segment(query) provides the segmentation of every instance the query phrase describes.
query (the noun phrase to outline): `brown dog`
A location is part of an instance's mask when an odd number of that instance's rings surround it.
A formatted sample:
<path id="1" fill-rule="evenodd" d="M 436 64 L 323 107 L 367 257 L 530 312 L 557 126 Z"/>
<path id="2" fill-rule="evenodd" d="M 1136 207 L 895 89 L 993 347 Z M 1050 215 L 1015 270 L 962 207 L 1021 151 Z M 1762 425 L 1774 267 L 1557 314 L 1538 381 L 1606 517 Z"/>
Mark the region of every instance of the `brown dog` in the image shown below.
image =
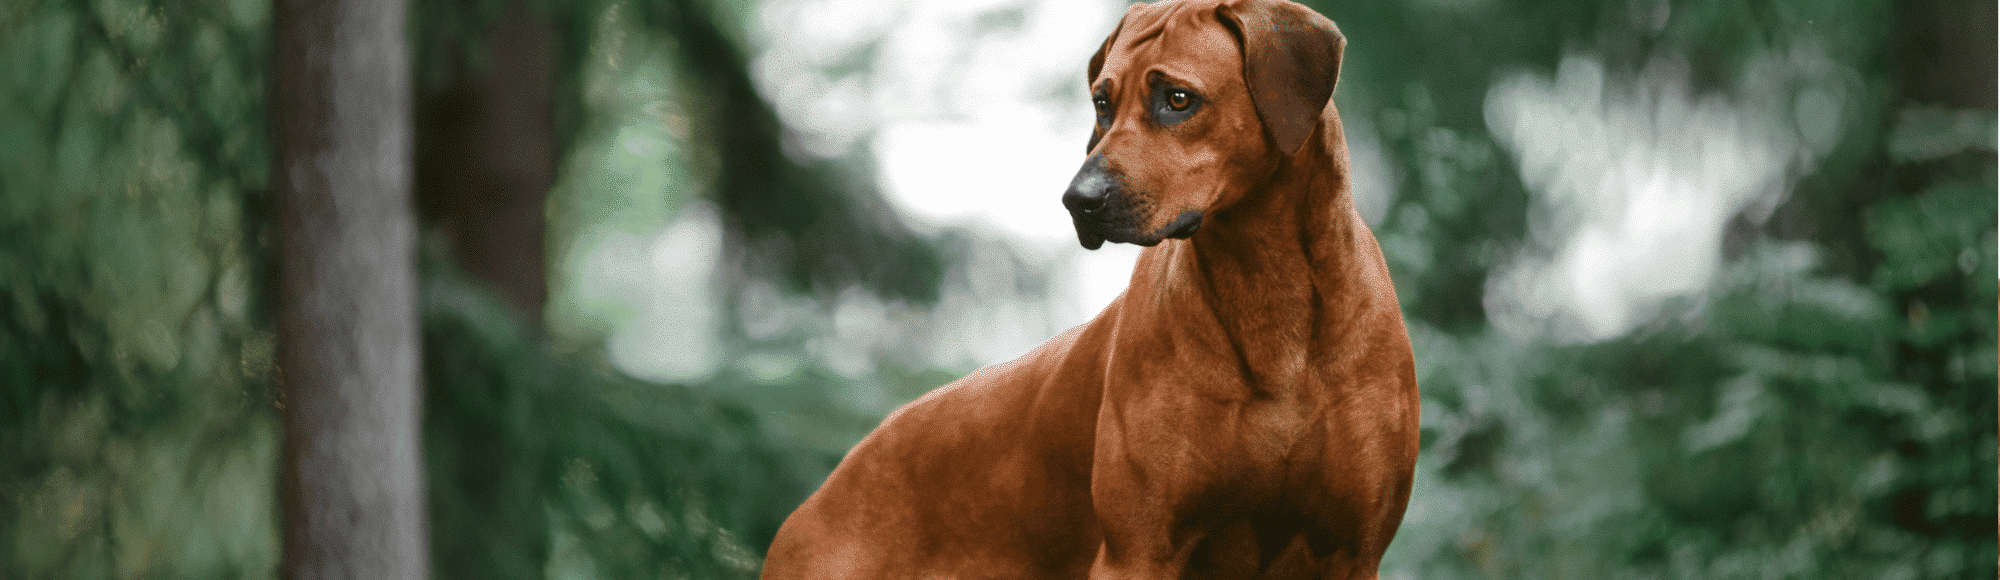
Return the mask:
<path id="1" fill-rule="evenodd" d="M 1012 362 L 980 370 L 899 409 L 851 452 L 825 483 L 781 528 L 765 563 L 764 578 L 1372 578 L 1406 508 L 1418 443 L 1419 403 L 1409 343 L 1389 276 L 1374 238 L 1352 207 L 1344 136 L 1331 97 L 1345 40 L 1331 21 L 1288 0 L 1182 0 L 1133 6 L 1090 62 L 1088 81 L 1098 113 L 1085 164 L 1062 198 L 1087 249 L 1109 241 L 1153 246 L 1140 256 L 1127 291 L 1095 318 Z"/>

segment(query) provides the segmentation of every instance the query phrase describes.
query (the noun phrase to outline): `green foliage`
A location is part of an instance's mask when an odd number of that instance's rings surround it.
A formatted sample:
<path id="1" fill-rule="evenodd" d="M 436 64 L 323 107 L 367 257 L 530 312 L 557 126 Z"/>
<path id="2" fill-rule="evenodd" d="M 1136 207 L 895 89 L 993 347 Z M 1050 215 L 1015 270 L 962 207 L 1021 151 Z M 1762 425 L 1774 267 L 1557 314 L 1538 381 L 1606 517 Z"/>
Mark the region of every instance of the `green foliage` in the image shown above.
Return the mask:
<path id="1" fill-rule="evenodd" d="M 760 565 L 762 549 L 781 522 L 838 460 L 838 455 L 803 450 L 764 436 L 750 410 L 682 386 L 643 383 L 576 359 L 554 356 L 493 298 L 450 272 L 448 266 L 432 261 L 425 291 L 426 416 L 425 431 L 436 575 L 445 578 L 644 577 L 752 578 Z"/>
<path id="2" fill-rule="evenodd" d="M 273 471 L 277 439 L 264 386 L 270 375 L 272 342 L 259 311 L 262 244 L 253 218 L 267 174 L 260 88 L 265 50 L 265 2 L 165 2 L 15 2 L 0 10 L 0 173 L 0 443 L 0 577 L 50 578 L 267 576 L 276 569 Z"/>
<path id="3" fill-rule="evenodd" d="M 925 302 L 934 300 L 948 262 L 926 237 L 919 235 L 901 220 L 872 181 L 873 172 L 866 158 L 843 163 L 801 160 L 785 151 L 783 123 L 755 87 L 750 74 L 749 57 L 731 23 L 744 21 L 717 19 L 729 6 L 716 7 L 703 0 L 640 4 L 640 21 L 647 27 L 665 32 L 677 41 L 686 82 L 695 87 L 696 106 L 709 111 L 697 120 L 715 155 L 713 195 L 729 229 L 745 246 L 745 266 L 751 274 L 783 283 L 789 291 L 830 296 L 856 284 L 882 295 Z"/>
<path id="4" fill-rule="evenodd" d="M 1384 566 L 1385 577 L 1593 578 L 1608 577 L 1983 577 L 1994 572 L 1995 404 L 1995 180 L 1990 111 L 1944 112 L 1893 98 L 1894 66 L 1888 2 L 1849 2 L 1800 6 L 1695 1 L 1662 3 L 1439 3 L 1319 6 L 1340 23 L 1352 43 L 1342 85 L 1343 115 L 1370 120 L 1399 168 L 1401 189 L 1378 231 L 1412 327 L 1425 401 L 1424 445 L 1412 508 Z M 1760 54 L 1801 45 L 1823 47 L 1834 64 L 1853 68 L 1833 142 L 1765 228 L 1739 221 L 1729 235 L 1724 266 L 1705 294 L 1673 301 L 1656 321 L 1622 337 L 1579 346 L 1505 337 L 1487 325 L 1480 301 L 1496 258 L 1549 242 L 1528 237 L 1526 193 L 1478 115 L 1491 69 L 1548 69 L 1565 50 L 1599 54 L 1615 74 L 1667 58 L 1686 63 L 1698 91 L 1720 91 Z M 1803 131 L 1824 129 L 1805 118 L 1817 86 L 1781 91 Z"/>
<path id="5" fill-rule="evenodd" d="M 0 12 L 0 364 L 0 576 L 12 578 L 267 577 L 277 572 L 276 481 L 278 432 L 265 386 L 273 379 L 271 334 L 265 315 L 269 244 L 263 211 L 269 161 L 262 103 L 268 17 L 266 2 L 77 2 L 8 3 Z M 831 466 L 834 457 L 769 441 L 744 409 L 690 390 L 617 378 L 599 367 L 547 354 L 534 335 L 436 261 L 427 264 L 428 436 L 437 573 L 447 577 L 634 576 L 669 572 L 697 577 L 749 577 L 777 524 Z"/>
<path id="6" fill-rule="evenodd" d="M 1868 242 L 1883 255 L 1872 281 L 1875 287 L 1885 292 L 1902 292 L 1923 288 L 1933 283 L 1971 274 L 1973 269 L 1983 263 L 1990 266 L 1990 260 L 1980 260 L 1979 236 L 1991 227 L 1989 217 L 1979 210 L 1993 205 L 1994 197 L 1989 175 L 1985 184 L 1974 181 L 1956 181 L 1930 186 L 1910 197 L 1888 199 L 1872 208 L 1875 214 L 1868 227 Z"/>
<path id="7" fill-rule="evenodd" d="M 1898 364 L 1896 330 L 1907 323 L 1868 287 L 1817 273 L 1817 251 L 1807 244 L 1771 242 L 1736 261 L 1704 306 L 1712 316 L 1661 325 L 1634 336 L 1597 345 L 1568 347 L 1510 343 L 1482 334 L 1453 336 L 1420 325 L 1415 332 L 1426 397 L 1426 444 L 1410 517 L 1387 565 L 1426 577 L 1959 577 L 1989 571 L 1993 557 L 1986 493 L 1992 489 L 1992 365 L 1965 364 L 1950 380 L 1913 382 L 1922 365 Z M 1972 334 L 1955 348 L 1971 350 L 1992 337 Z"/>
<path id="8" fill-rule="evenodd" d="M 937 240 L 904 224 L 874 183 L 870 159 L 811 160 L 787 153 L 784 142 L 787 129 L 751 79 L 750 56 L 740 29 L 756 3 L 679 0 L 653 2 L 597 1 L 573 3 L 527 2 L 531 9 L 556 24 L 560 41 L 556 116 L 564 148 L 589 146 L 585 141 L 592 132 L 590 94 L 604 78 L 589 78 L 597 59 L 621 57 L 621 47 L 640 47 L 673 57 L 674 89 L 686 114 L 673 121 L 700 142 L 698 155 L 685 160 L 693 192 L 714 202 L 722 213 L 732 242 L 746 249 L 740 257 L 747 275 L 780 283 L 789 292 L 829 298 L 854 285 L 890 297 L 926 303 L 934 300 L 950 260 L 935 248 Z M 462 0 L 455 2 L 413 3 L 412 37 L 417 55 L 417 74 L 427 90 L 437 90 L 454 70 L 485 70 L 505 63 L 486 63 L 479 45 L 485 28 L 505 10 L 511 0 Z"/>

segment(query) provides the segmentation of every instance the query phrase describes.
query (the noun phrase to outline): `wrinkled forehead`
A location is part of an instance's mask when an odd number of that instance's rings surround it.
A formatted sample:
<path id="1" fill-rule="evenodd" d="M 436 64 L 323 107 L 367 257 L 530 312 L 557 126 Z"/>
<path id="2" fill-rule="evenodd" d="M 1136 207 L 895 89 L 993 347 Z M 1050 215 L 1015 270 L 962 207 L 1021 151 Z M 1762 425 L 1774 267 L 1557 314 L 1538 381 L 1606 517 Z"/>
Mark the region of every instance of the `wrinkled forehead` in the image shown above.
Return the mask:
<path id="1" fill-rule="evenodd" d="M 1143 80 L 1145 76 L 1155 71 L 1180 80 L 1201 85 L 1211 85 L 1230 80 L 1240 80 L 1241 64 L 1240 48 L 1234 36 L 1217 18 L 1215 0 L 1174 0 L 1134 6 L 1127 14 L 1118 35 L 1106 55 L 1100 74 L 1090 84 L 1094 87 L 1108 79 L 1119 79 L 1120 84 Z"/>

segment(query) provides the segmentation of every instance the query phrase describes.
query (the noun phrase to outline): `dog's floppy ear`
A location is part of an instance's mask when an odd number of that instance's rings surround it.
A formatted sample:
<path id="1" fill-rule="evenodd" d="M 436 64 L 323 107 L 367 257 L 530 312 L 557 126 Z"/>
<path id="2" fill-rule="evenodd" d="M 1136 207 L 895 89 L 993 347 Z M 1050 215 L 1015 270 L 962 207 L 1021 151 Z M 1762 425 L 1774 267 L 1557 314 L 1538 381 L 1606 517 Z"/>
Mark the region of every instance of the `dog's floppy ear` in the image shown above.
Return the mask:
<path id="1" fill-rule="evenodd" d="M 1243 55 L 1243 76 L 1262 124 L 1280 149 L 1287 155 L 1296 153 L 1317 128 L 1321 115 L 1334 90 L 1345 43 L 1344 37 L 1332 21 L 1301 5 L 1286 0 L 1244 0 L 1224 3 L 1216 8 L 1216 17 L 1237 36 Z"/>
<path id="2" fill-rule="evenodd" d="M 1104 41 L 1088 63 L 1086 82 L 1086 89 L 1087 93 L 1091 92 L 1091 87 L 1096 81 L 1101 71 L 1106 58 L 1132 10 L 1144 5 L 1140 3 L 1135 3 L 1129 6 L 1125 17 L 1122 17 L 1111 33 Z M 1086 152 L 1093 151 L 1103 135 L 1103 128 L 1093 122 L 1093 130 L 1086 147 Z"/>
<path id="3" fill-rule="evenodd" d="M 1134 3 L 1129 6 L 1125 14 L 1104 41 L 1088 63 L 1086 86 L 1093 84 L 1101 72 L 1107 55 L 1121 31 L 1132 10 L 1144 5 L 1143 3 Z"/>

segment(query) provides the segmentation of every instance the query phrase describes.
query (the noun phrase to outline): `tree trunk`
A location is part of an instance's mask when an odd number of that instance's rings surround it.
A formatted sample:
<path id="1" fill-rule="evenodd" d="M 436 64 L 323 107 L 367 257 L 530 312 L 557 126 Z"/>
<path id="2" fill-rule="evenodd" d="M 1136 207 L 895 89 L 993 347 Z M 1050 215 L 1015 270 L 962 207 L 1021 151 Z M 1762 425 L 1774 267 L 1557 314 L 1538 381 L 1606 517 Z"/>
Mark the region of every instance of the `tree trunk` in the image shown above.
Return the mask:
<path id="1" fill-rule="evenodd" d="M 443 230 L 457 264 L 497 293 L 534 327 L 538 329 L 547 295 L 545 253 L 545 206 L 556 168 L 554 106 L 555 27 L 543 10 L 531 9 L 525 0 L 512 0 L 501 17 L 486 30 L 484 67 L 455 63 L 452 81 L 442 90 L 420 99 L 417 141 L 417 196 L 425 220 Z"/>
<path id="2" fill-rule="evenodd" d="M 429 566 L 419 447 L 419 353 L 414 221 L 410 206 L 410 73 L 404 34 L 405 8 L 399 0 L 278 0 L 273 11 L 274 39 L 270 111 L 275 151 L 274 182 L 279 263 L 276 308 L 279 407 L 284 433 L 280 487 L 283 534 L 282 576 L 295 579 L 412 579 L 426 577 Z"/>

